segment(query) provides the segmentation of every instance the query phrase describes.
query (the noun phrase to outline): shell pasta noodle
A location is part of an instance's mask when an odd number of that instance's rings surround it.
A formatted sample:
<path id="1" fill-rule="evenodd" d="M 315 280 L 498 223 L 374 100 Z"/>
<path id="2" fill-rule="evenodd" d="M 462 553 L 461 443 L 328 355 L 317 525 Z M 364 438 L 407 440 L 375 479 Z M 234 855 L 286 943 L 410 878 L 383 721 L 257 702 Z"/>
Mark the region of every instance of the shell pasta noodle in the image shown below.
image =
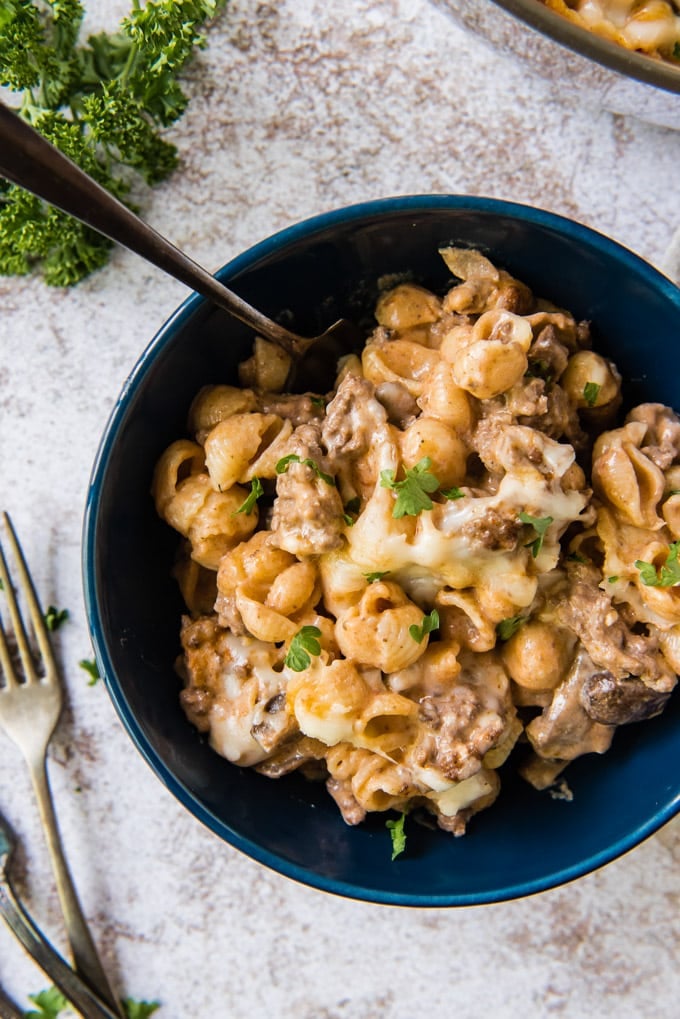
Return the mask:
<path id="1" fill-rule="evenodd" d="M 643 53 L 651 57 L 676 63 L 680 69 L 680 4 L 675 0 L 541 0 L 545 5 L 580 27 L 592 32 L 629 50 Z"/>
<path id="2" fill-rule="evenodd" d="M 178 438 L 158 460 L 152 488 L 158 514 L 181 535 L 174 571 L 187 606 L 181 625 L 182 705 L 189 719 L 229 761 L 276 779 L 298 769 L 311 780 L 324 781 L 347 824 L 359 824 L 370 812 L 395 811 L 433 817 L 442 829 L 462 836 L 471 817 L 494 802 L 501 788 L 500 768 L 513 766 L 537 789 L 549 788 L 576 757 L 607 751 L 619 725 L 639 722 L 663 711 L 680 669 L 680 421 L 671 408 L 650 402 L 621 415 L 621 379 L 615 364 L 592 349 L 589 324 L 542 298 L 478 251 L 450 246 L 439 251 L 450 272 L 450 285 L 441 295 L 406 280 L 382 290 L 375 308 L 376 325 L 361 352 L 341 359 L 332 393 L 280 393 L 289 365 L 262 338 L 241 368 L 241 386 L 213 385 L 199 391 L 188 413 L 189 436 Z"/>

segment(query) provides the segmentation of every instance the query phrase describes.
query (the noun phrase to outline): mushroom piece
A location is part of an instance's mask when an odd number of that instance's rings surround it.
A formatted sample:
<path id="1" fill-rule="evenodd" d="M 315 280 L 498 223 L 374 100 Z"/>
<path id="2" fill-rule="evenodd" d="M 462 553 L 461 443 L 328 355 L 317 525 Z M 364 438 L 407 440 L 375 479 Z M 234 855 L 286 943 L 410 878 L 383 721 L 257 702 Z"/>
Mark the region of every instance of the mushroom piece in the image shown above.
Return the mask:
<path id="1" fill-rule="evenodd" d="M 619 725 L 642 721 L 662 712 L 671 692 L 659 692 L 649 687 L 639 678 L 632 676 L 617 680 L 609 671 L 603 670 L 595 673 L 585 680 L 580 693 L 581 705 L 592 720 L 607 725 Z"/>

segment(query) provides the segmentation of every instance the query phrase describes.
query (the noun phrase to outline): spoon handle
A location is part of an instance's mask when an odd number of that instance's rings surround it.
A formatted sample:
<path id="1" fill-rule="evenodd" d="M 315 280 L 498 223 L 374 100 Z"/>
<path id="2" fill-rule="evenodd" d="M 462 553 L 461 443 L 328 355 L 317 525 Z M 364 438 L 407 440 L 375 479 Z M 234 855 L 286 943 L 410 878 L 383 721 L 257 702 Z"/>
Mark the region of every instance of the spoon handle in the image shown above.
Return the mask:
<path id="1" fill-rule="evenodd" d="M 141 219 L 44 138 L 32 127 L 6 106 L 0 102 L 0 175 L 31 192 L 135 253 L 204 296 L 262 335 L 294 354 L 300 337 L 274 322 L 253 308 Z"/>

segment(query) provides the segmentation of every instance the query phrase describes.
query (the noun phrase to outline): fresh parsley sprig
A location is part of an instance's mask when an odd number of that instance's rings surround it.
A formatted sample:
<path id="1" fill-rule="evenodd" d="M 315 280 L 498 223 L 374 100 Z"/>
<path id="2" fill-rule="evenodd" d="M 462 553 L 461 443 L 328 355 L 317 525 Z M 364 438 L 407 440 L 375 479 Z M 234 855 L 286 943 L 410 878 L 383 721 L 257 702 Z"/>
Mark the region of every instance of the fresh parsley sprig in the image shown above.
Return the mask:
<path id="1" fill-rule="evenodd" d="M 29 1000 L 38 1008 L 24 1013 L 24 1019 L 60 1019 L 63 1013 L 71 1010 L 70 1003 L 57 987 L 53 986 L 38 993 L 29 995 Z M 143 1001 L 128 997 L 122 1000 L 123 1009 L 126 1019 L 147 1019 L 160 1008 L 160 1001 Z"/>
<path id="2" fill-rule="evenodd" d="M 388 575 L 389 571 L 376 571 L 372 572 L 368 572 L 363 574 L 369 584 L 373 583 L 378 582 Z"/>
<path id="3" fill-rule="evenodd" d="M 393 861 L 405 851 L 406 847 L 407 837 L 405 831 L 405 824 L 406 814 L 404 811 L 397 820 L 386 820 L 385 825 L 391 834 L 392 848 L 391 860 Z"/>
<path id="4" fill-rule="evenodd" d="M 540 517 L 536 517 L 529 514 L 522 510 L 519 514 L 519 520 L 523 523 L 532 526 L 537 536 L 529 542 L 525 544 L 525 547 L 530 548 L 533 558 L 537 558 L 541 550 L 546 532 L 553 521 L 552 516 Z"/>
<path id="5" fill-rule="evenodd" d="M 641 582 L 646 586 L 667 588 L 680 584 L 680 563 L 678 559 L 680 548 L 680 540 L 670 544 L 668 554 L 659 571 L 654 564 L 640 560 L 635 561 L 635 567 L 639 570 Z"/>
<path id="6" fill-rule="evenodd" d="M 144 6 L 133 0 L 133 8 L 115 33 L 102 33 L 79 42 L 84 9 L 80 0 L 2 0 L 0 7 L 0 84 L 18 96 L 17 114 L 31 123 L 42 135 L 116 196 L 125 200 L 135 172 L 150 186 L 166 178 L 177 165 L 177 149 L 158 132 L 181 117 L 188 102 L 178 79 L 196 48 L 205 44 L 200 29 L 227 0 L 148 0 Z M 22 275 L 39 266 L 47 283 L 62 286 L 73 284 L 107 262 L 112 244 L 96 232 L 15 185 L 0 179 L 0 275 Z"/>
<path id="7" fill-rule="evenodd" d="M 310 468 L 323 481 L 330 486 L 336 487 L 335 479 L 330 475 L 322 471 L 316 461 L 310 458 L 302 458 L 297 454 L 292 453 L 285 456 L 278 461 L 275 468 L 278 475 L 286 473 L 290 463 L 297 463 L 302 464 Z"/>
<path id="8" fill-rule="evenodd" d="M 405 468 L 405 479 L 397 481 L 394 469 L 381 470 L 380 481 L 381 487 L 388 488 L 396 491 L 397 495 L 392 512 L 392 516 L 397 519 L 406 515 L 417 516 L 422 510 L 432 510 L 433 503 L 429 493 L 434 493 L 439 487 L 439 482 L 435 475 L 430 472 L 431 462 L 430 457 L 424 457 L 412 468 Z"/>
<path id="9" fill-rule="evenodd" d="M 101 677 L 96 661 L 93 659 L 83 659 L 79 661 L 79 666 L 91 677 L 87 685 L 91 686 L 95 685 Z"/>
<path id="10" fill-rule="evenodd" d="M 409 627 L 409 634 L 415 642 L 421 643 L 426 635 L 438 629 L 440 624 L 439 614 L 435 608 L 429 614 L 424 616 L 421 625 L 413 624 Z"/>
<path id="11" fill-rule="evenodd" d="M 319 640 L 322 631 L 317 627 L 312 625 L 305 625 L 292 638 L 285 660 L 285 665 L 296 672 L 305 671 L 311 663 L 311 655 L 319 656 L 321 652 L 321 645 Z"/>
<path id="12" fill-rule="evenodd" d="M 502 620 L 496 626 L 496 633 L 501 640 L 506 641 L 512 637 L 526 621 L 526 617 L 521 615 L 516 615 Z"/>
<path id="13" fill-rule="evenodd" d="M 251 485 L 250 492 L 244 501 L 234 513 L 234 515 L 243 513 L 248 514 L 252 513 L 257 503 L 257 500 L 263 495 L 264 491 L 261 481 L 258 477 L 254 477 L 251 481 Z"/>

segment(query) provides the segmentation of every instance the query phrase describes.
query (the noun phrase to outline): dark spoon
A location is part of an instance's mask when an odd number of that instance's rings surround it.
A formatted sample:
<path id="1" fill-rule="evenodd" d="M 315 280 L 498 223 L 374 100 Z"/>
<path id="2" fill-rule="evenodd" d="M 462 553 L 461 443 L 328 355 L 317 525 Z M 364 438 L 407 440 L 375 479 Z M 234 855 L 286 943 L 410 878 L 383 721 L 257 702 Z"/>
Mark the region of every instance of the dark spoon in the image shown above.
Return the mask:
<path id="1" fill-rule="evenodd" d="M 332 388 L 337 358 L 357 346 L 358 330 L 350 321 L 341 318 L 316 337 L 303 337 L 285 328 L 255 309 L 151 227 L 42 137 L 37 131 L 6 106 L 0 103 L 0 175 L 17 184 L 137 254 L 207 298 L 253 329 L 259 335 L 283 348 L 293 359 L 293 375 L 317 378 L 317 391 L 322 392 Z M 314 372 L 305 370 L 304 360 L 313 347 Z M 326 378 L 319 378 L 319 365 L 324 365 Z"/>

